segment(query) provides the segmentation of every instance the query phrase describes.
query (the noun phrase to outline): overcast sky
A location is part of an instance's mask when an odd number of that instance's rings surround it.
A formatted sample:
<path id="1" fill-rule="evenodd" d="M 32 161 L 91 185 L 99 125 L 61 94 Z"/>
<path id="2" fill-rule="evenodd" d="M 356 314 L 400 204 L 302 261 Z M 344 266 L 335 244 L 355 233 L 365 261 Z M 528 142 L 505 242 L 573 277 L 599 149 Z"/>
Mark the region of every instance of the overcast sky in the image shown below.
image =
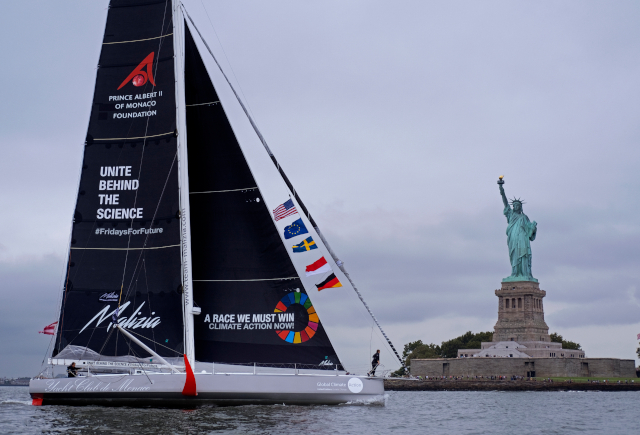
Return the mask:
<path id="1" fill-rule="evenodd" d="M 525 198 L 524 212 L 538 223 L 538 235 L 533 244 L 533 273 L 546 293 L 545 310 L 549 330 L 581 344 L 588 357 L 634 358 L 640 326 L 640 183 L 638 167 L 640 160 L 640 4 L 636 1 L 598 2 L 594 1 L 533 2 L 503 1 L 259 1 L 185 0 L 185 5 L 245 99 L 272 150 L 397 347 L 414 340 L 439 343 L 468 331 L 491 331 L 497 319 L 497 299 L 493 292 L 510 270 L 501 200 L 495 180 L 505 174 L 507 195 Z M 4 3 L 1 24 L 0 184 L 3 212 L 0 216 L 0 376 L 35 375 L 45 354 L 49 337 L 36 333 L 55 319 L 68 245 L 69 233 L 108 1 L 32 1 Z"/>

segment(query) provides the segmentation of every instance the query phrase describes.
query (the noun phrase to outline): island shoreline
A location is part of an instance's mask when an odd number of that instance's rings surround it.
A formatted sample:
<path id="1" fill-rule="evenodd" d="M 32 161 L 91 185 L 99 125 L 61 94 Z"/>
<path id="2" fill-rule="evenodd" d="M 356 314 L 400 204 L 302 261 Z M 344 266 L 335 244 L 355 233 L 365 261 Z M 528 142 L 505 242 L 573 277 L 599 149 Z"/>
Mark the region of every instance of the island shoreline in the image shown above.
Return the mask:
<path id="1" fill-rule="evenodd" d="M 385 391 L 640 391 L 640 382 L 631 384 L 575 382 L 552 382 L 517 380 L 436 380 L 392 379 L 384 379 Z"/>

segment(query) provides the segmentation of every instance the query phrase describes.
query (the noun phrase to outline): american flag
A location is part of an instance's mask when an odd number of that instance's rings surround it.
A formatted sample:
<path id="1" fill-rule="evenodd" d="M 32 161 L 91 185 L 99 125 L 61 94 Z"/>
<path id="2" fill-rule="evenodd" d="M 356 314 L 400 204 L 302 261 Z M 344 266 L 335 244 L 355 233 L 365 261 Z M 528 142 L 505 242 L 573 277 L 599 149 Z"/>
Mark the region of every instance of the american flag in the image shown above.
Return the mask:
<path id="1" fill-rule="evenodd" d="M 291 199 L 290 199 L 273 210 L 274 219 L 277 221 L 285 217 L 298 213 Z"/>

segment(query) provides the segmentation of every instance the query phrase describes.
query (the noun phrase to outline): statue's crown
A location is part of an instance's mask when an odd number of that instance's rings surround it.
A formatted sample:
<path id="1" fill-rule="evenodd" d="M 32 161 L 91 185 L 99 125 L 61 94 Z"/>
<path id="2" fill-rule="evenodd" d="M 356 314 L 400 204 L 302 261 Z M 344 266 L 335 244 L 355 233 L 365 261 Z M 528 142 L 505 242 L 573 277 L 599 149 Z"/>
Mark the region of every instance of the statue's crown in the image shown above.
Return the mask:
<path id="1" fill-rule="evenodd" d="M 525 203 L 524 200 L 520 199 L 521 198 L 516 198 L 514 197 L 510 202 L 512 205 L 516 203 L 520 203 L 521 205 Z"/>

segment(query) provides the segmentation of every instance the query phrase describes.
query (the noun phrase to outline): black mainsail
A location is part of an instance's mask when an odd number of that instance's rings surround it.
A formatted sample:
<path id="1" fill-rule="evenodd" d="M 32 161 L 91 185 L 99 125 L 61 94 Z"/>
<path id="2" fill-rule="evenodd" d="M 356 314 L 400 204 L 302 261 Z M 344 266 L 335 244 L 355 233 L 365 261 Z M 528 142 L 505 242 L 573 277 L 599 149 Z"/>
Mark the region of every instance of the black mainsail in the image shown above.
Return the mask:
<path id="1" fill-rule="evenodd" d="M 106 356 L 146 353 L 123 338 L 111 323 L 113 314 L 119 305 L 119 323 L 144 338 L 158 354 L 174 357 L 183 353 L 183 330 L 178 178 L 175 87 L 172 6 L 171 1 L 141 1 L 111 0 L 99 63 L 74 217 L 66 280 L 53 356 L 68 345 L 86 347 Z"/>

